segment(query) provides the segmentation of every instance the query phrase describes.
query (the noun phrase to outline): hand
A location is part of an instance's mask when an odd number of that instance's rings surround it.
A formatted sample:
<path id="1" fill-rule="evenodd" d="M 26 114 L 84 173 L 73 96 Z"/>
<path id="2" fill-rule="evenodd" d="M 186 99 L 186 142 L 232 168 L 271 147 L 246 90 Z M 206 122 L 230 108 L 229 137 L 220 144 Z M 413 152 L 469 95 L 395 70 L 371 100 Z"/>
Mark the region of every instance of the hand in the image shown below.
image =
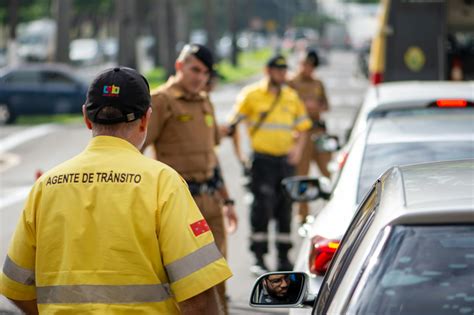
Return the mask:
<path id="1" fill-rule="evenodd" d="M 297 147 L 299 146 L 294 146 L 289 152 L 287 158 L 287 160 L 289 164 L 295 166 L 300 162 L 302 154 L 302 151 Z"/>
<path id="2" fill-rule="evenodd" d="M 224 205 L 223 212 L 224 210 L 225 220 L 225 224 L 227 233 L 230 234 L 234 233 L 237 229 L 238 223 L 238 219 L 237 214 L 236 214 L 234 205 Z"/>
<path id="3" fill-rule="evenodd" d="M 230 135 L 231 131 L 231 127 L 228 125 L 219 125 L 219 134 L 221 138 L 226 137 Z"/>

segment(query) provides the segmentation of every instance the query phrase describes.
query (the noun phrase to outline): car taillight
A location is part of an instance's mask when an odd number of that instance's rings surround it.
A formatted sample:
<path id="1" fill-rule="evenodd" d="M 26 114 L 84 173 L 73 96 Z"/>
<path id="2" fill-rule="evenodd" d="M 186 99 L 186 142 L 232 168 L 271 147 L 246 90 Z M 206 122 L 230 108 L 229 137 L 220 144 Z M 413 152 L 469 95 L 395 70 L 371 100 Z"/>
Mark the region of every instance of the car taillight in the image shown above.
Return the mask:
<path id="1" fill-rule="evenodd" d="M 462 99 L 440 99 L 436 101 L 436 105 L 439 107 L 466 107 L 468 103 L 466 100 Z"/>
<path id="2" fill-rule="evenodd" d="M 324 276 L 333 257 L 336 251 L 339 246 L 340 240 L 335 240 L 337 239 L 330 240 L 320 236 L 316 236 L 312 238 L 309 259 L 309 271 L 315 275 Z"/>
<path id="3" fill-rule="evenodd" d="M 383 79 L 383 74 L 380 72 L 374 72 L 376 73 L 371 73 L 371 77 L 370 80 L 373 85 L 378 85 L 376 84 L 382 83 Z"/>

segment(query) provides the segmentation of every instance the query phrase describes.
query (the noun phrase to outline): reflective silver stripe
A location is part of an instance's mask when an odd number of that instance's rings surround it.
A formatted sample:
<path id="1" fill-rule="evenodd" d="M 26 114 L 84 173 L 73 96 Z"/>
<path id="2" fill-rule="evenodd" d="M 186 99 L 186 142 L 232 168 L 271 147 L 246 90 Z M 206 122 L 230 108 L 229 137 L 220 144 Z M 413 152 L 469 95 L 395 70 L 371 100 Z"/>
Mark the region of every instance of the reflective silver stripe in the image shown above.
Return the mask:
<path id="1" fill-rule="evenodd" d="M 253 241 L 259 242 L 268 241 L 268 235 L 267 233 L 259 232 L 260 233 L 255 233 L 251 234 L 250 239 Z"/>
<path id="2" fill-rule="evenodd" d="M 309 119 L 309 116 L 308 115 L 304 115 L 299 117 L 295 120 L 294 124 L 295 126 L 299 124 L 301 122 L 307 119 Z"/>
<path id="3" fill-rule="evenodd" d="M 11 260 L 9 256 L 7 256 L 3 268 L 3 273 L 10 279 L 22 284 L 27 285 L 35 285 L 35 274 L 34 270 L 28 269 L 22 267 L 17 265 L 16 263 Z"/>
<path id="4" fill-rule="evenodd" d="M 277 124 L 263 123 L 260 127 L 260 129 L 275 130 L 293 130 L 293 127 L 289 125 L 285 124 Z M 255 123 L 253 123 L 249 125 L 253 128 L 255 125 Z"/>
<path id="5" fill-rule="evenodd" d="M 280 243 L 291 243 L 291 238 L 290 234 L 286 233 L 278 233 L 275 238 L 276 241 Z"/>
<path id="6" fill-rule="evenodd" d="M 175 282 L 189 275 L 219 259 L 223 257 L 219 250 L 214 242 L 211 243 L 176 261 L 165 266 L 170 282 Z"/>
<path id="7" fill-rule="evenodd" d="M 65 303 L 69 304 L 80 303 L 114 303 L 118 304 L 125 303 L 138 303 L 161 302 L 171 297 L 169 284 L 151 284 L 149 285 L 65 285 L 37 287 L 37 300 L 39 304 L 56 304 Z"/>

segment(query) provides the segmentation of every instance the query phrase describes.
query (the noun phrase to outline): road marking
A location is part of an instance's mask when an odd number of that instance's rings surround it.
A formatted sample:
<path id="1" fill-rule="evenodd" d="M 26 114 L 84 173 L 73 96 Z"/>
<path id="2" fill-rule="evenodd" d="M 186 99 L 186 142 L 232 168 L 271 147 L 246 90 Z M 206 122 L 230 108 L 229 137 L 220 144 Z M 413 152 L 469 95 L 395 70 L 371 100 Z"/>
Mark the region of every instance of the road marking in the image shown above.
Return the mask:
<path id="1" fill-rule="evenodd" d="M 10 190 L 5 193 L 6 197 L 0 197 L 0 209 L 4 208 L 16 203 L 23 201 L 28 195 L 32 187 L 32 185 L 28 185 L 30 186 L 24 186 L 20 187 Z"/>
<path id="2" fill-rule="evenodd" d="M 11 153 L 1 153 L 0 151 L 0 173 L 1 173 L 7 169 L 17 165 L 20 163 L 20 159 L 19 155 Z"/>
<path id="3" fill-rule="evenodd" d="M 57 129 L 56 125 L 52 124 L 43 124 L 45 125 L 40 125 L 36 127 L 29 128 L 20 132 L 10 135 L 0 140 L 0 153 L 3 153 L 16 147 L 19 145 L 31 140 L 41 137 L 52 132 Z"/>

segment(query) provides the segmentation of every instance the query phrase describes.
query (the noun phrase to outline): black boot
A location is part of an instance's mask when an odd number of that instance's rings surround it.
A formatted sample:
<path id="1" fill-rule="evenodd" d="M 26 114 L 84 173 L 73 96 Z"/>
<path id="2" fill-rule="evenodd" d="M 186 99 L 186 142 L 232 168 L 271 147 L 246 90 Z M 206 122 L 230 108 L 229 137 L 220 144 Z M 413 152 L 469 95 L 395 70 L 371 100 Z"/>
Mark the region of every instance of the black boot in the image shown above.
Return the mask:
<path id="1" fill-rule="evenodd" d="M 279 255 L 277 271 L 292 271 L 293 269 L 293 265 L 289 260 L 287 256 L 287 254 L 283 255 Z"/>

